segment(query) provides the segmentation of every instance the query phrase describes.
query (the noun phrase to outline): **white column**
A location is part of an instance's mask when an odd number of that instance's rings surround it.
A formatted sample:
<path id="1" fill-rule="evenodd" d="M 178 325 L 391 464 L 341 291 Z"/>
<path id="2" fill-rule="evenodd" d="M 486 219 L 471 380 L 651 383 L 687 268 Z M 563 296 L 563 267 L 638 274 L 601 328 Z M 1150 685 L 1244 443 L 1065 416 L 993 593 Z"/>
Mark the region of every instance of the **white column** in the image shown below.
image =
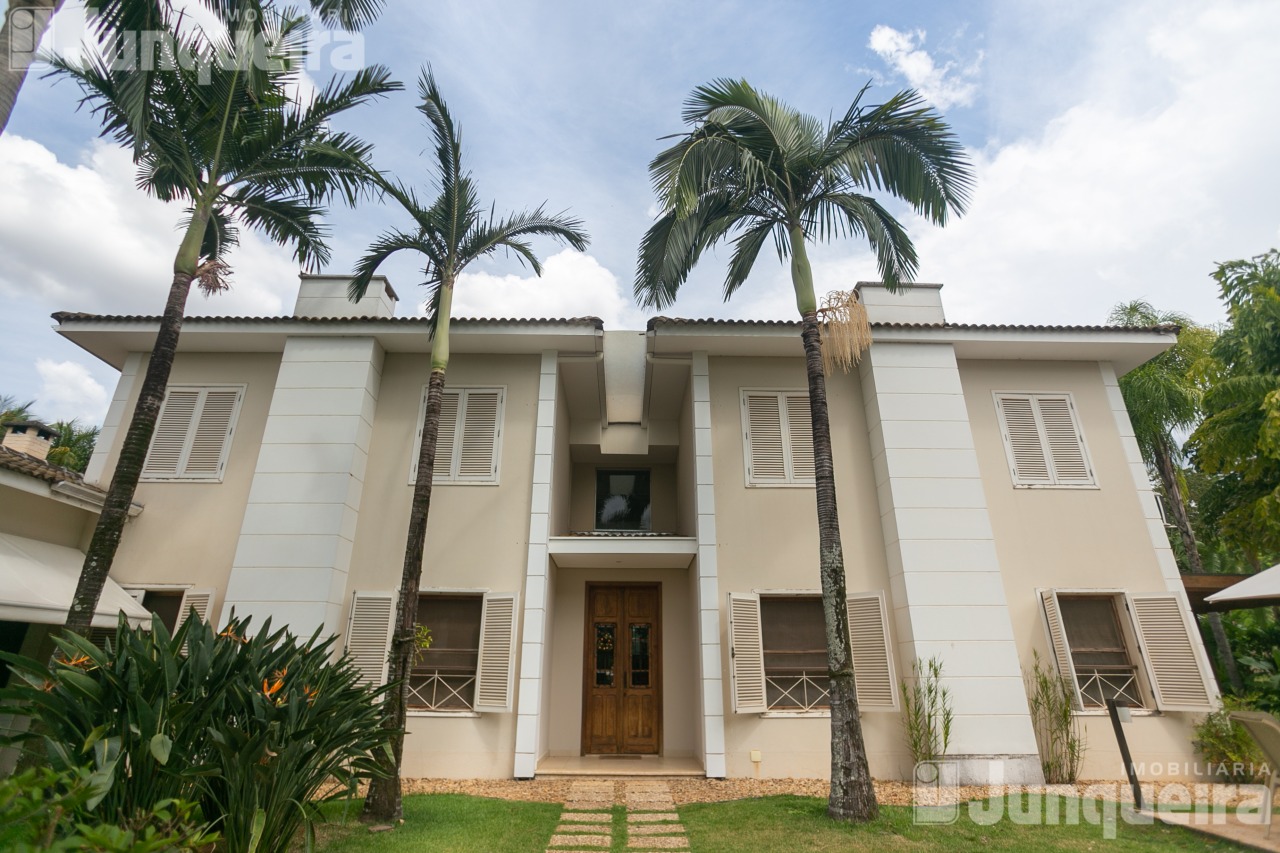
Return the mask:
<path id="1" fill-rule="evenodd" d="M 356 524 L 360 507 L 372 425 L 380 383 L 383 351 L 374 338 L 291 338 L 286 341 L 225 598 L 220 624 L 229 618 L 233 606 L 237 616 L 252 616 L 254 628 L 270 615 L 275 626 L 286 624 L 300 636 L 308 636 L 318 627 L 325 634 L 339 633 Z"/>
<path id="2" fill-rule="evenodd" d="M 726 774 L 724 736 L 723 677 L 720 638 L 720 610 L 715 513 L 709 373 L 707 352 L 694 352 L 691 372 L 696 482 L 698 602 L 700 652 L 699 659 L 705 773 L 708 777 L 723 778 Z"/>
<path id="3" fill-rule="evenodd" d="M 117 441 L 122 442 L 124 433 L 131 418 L 129 399 L 134 387 L 140 380 L 140 373 L 143 357 L 142 353 L 130 353 L 126 358 L 92 455 L 85 472 L 84 479 L 85 484 L 104 486 L 103 478 L 108 458 L 114 452 L 118 452 Z"/>
<path id="4" fill-rule="evenodd" d="M 887 554 L 900 662 L 906 670 L 914 660 L 940 656 L 955 715 L 948 758 L 958 764 L 962 783 L 986 783 L 993 769 L 1011 783 L 1041 783 L 1042 772 L 955 354 L 951 344 L 876 343 L 859 365 Z"/>
<path id="5" fill-rule="evenodd" d="M 532 493 L 525 589 L 521 604 L 523 617 L 514 774 L 516 778 L 534 778 L 540 751 L 540 716 L 548 711 L 544 706 L 544 681 L 549 663 L 547 652 L 549 641 L 550 621 L 548 617 L 550 588 L 548 543 L 555 434 L 555 422 L 558 376 L 558 353 L 549 349 L 542 353 L 534 451 Z"/>

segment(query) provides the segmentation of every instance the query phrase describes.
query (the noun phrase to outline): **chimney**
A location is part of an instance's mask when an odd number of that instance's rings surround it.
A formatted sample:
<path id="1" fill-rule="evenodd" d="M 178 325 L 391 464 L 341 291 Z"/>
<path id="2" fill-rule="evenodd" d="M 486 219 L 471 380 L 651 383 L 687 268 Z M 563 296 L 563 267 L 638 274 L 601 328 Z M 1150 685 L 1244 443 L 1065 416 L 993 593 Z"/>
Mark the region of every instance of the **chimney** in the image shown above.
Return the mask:
<path id="1" fill-rule="evenodd" d="M 937 283 L 916 283 L 899 288 L 896 293 L 892 293 L 879 282 L 858 282 L 855 289 L 866 309 L 870 323 L 895 323 L 933 325 L 946 323 L 940 293 L 942 285 Z"/>
<path id="2" fill-rule="evenodd" d="M 27 420 L 6 423 L 3 427 L 4 431 L 2 446 L 41 460 L 45 460 L 57 434 L 51 427 L 40 422 Z"/>
<path id="3" fill-rule="evenodd" d="M 358 302 L 351 302 L 348 297 L 349 276 L 310 275 L 305 273 L 300 275 L 300 285 L 293 313 L 297 317 L 322 318 L 358 318 L 363 317 L 386 318 L 394 316 L 398 297 L 385 276 L 373 276 L 362 299 Z"/>

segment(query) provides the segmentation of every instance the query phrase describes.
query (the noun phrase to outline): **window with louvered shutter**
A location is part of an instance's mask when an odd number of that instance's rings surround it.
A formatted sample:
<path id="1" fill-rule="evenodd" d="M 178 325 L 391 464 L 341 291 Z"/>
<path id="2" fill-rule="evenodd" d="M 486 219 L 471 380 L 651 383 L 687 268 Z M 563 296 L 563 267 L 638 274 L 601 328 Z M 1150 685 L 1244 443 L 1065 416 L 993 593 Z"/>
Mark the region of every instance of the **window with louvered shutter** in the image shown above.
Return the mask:
<path id="1" fill-rule="evenodd" d="M 761 632 L 760 597 L 749 593 L 729 593 L 729 617 L 731 693 L 734 713 L 762 713 L 768 710 L 765 692 L 764 658 Z"/>
<path id="2" fill-rule="evenodd" d="M 395 616 L 396 594 L 391 592 L 364 592 L 358 591 L 354 594 L 346 641 L 346 652 L 361 675 L 360 683 L 379 687 L 386 682 L 390 642 Z"/>
<path id="3" fill-rule="evenodd" d="M 1167 711 L 1214 711 L 1213 689 L 1195 648 L 1191 625 L 1177 595 L 1172 593 L 1130 594 L 1128 599 L 1157 707 Z"/>
<path id="4" fill-rule="evenodd" d="M 1014 485 L 1021 487 L 1052 487 L 1095 486 L 1095 481 L 1071 396 L 1067 394 L 1019 394 L 999 392 L 995 394 L 998 417 Z"/>
<path id="5" fill-rule="evenodd" d="M 474 483 L 495 484 L 498 480 L 502 420 L 505 391 L 501 388 L 462 388 L 447 390 L 443 393 L 433 472 L 433 483 Z M 412 454 L 410 484 L 416 481 L 418 456 L 425 417 L 427 389 L 424 390 Z"/>
<path id="6" fill-rule="evenodd" d="M 1050 645 L 1059 674 L 1070 683 L 1073 699 L 1073 705 L 1078 709 L 1082 707 L 1080 692 L 1063 622 L 1058 604 L 1057 593 L 1051 589 L 1040 592 L 1041 603 Z"/>
<path id="7" fill-rule="evenodd" d="M 474 709 L 479 712 L 508 712 L 512 709 L 516 626 L 515 596 L 508 594 L 485 594 L 481 620 Z"/>
<path id="8" fill-rule="evenodd" d="M 142 473 L 144 480 L 197 480 L 220 481 L 223 475 L 245 386 L 179 387 L 168 387 Z"/>
<path id="9" fill-rule="evenodd" d="M 855 676 L 856 691 L 859 708 L 864 711 L 883 710 L 898 710 L 898 692 L 894 675 L 886 609 L 883 593 L 851 593 L 846 601 Z"/>
<path id="10" fill-rule="evenodd" d="M 207 623 L 210 618 L 214 590 L 205 588 L 192 588 L 186 590 L 183 595 L 175 623 L 175 630 L 181 627 L 194 611 L 200 620 Z"/>
<path id="11" fill-rule="evenodd" d="M 807 486 L 814 482 L 814 456 L 808 396 L 804 391 L 743 390 L 741 394 L 744 437 L 744 458 L 747 486 Z"/>

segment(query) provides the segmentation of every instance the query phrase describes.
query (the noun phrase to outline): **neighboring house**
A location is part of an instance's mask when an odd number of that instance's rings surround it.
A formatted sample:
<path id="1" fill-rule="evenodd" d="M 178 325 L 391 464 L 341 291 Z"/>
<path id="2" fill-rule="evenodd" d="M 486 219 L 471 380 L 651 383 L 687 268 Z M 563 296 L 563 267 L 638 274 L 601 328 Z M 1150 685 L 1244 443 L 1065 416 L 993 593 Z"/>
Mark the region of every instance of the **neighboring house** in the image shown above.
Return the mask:
<path id="1" fill-rule="evenodd" d="M 652 319 L 645 331 L 605 332 L 599 320 L 455 320 L 418 614 L 434 638 L 414 670 L 405 775 L 519 777 L 569 769 L 634 768 L 589 756 L 659 756 L 665 770 L 717 776 L 825 776 L 829 767 L 811 439 L 798 323 Z M 965 778 L 986 781 L 993 760 L 1008 781 L 1038 781 L 1041 769 L 1023 679 L 1036 653 L 1071 679 L 1088 739 L 1084 778 L 1124 776 L 1102 700 L 1115 695 L 1137 707 L 1126 733 L 1146 776 L 1193 774 L 1192 723 L 1218 699 L 1115 378 L 1173 344 L 1176 330 L 946 324 L 937 285 L 917 285 L 901 297 L 861 284 L 877 341 L 854 372 L 830 376 L 828 387 L 858 688 L 872 771 L 879 778 L 911 778 L 898 688 L 917 658 L 941 657 L 955 715 L 950 754 Z M 384 278 L 353 306 L 341 278 L 305 276 L 292 317 L 188 317 L 138 499 L 148 508 L 127 527 L 112 576 L 122 585 L 158 589 L 184 583 L 208 591 L 220 620 L 235 614 L 338 634 L 371 681 L 383 680 L 430 359 L 426 321 L 393 317 L 396 296 Z M 106 484 L 157 326 L 156 318 L 57 314 L 58 332 L 123 372 L 86 479 Z"/>

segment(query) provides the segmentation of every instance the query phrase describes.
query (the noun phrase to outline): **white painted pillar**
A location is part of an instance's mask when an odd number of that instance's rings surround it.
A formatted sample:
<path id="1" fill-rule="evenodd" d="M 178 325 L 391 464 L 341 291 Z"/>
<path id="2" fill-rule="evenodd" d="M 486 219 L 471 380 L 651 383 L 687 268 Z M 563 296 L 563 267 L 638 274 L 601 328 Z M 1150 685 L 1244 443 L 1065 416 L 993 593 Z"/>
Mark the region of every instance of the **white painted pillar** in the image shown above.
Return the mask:
<path id="1" fill-rule="evenodd" d="M 913 660 L 940 656 L 955 715 L 948 760 L 956 762 L 962 784 L 986 784 L 993 769 L 1008 783 L 1040 783 L 1043 777 L 955 353 L 951 344 L 875 343 L 861 362 L 860 370 L 888 562 L 899 656 L 906 675 Z"/>
<path id="2" fill-rule="evenodd" d="M 713 778 L 726 777 L 724 734 L 724 692 L 720 637 L 720 608 L 715 511 L 709 374 L 709 360 L 706 352 L 694 352 L 691 373 L 696 478 L 698 603 L 700 655 L 699 660 L 701 693 L 703 758 L 706 775 Z"/>
<path id="3" fill-rule="evenodd" d="M 320 627 L 324 635 L 342 632 L 341 620 L 383 361 L 383 351 L 374 338 L 292 338 L 286 341 L 219 623 L 226 622 L 233 606 L 237 616 L 252 616 L 255 629 L 270 615 L 274 626 L 286 625 L 304 638 Z"/>
<path id="4" fill-rule="evenodd" d="M 119 449 L 116 444 L 123 441 L 124 433 L 131 419 L 132 410 L 129 404 L 129 399 L 135 385 L 140 382 L 143 353 L 130 353 L 126 358 L 92 455 L 85 471 L 84 480 L 86 484 L 105 487 L 104 477 L 108 457 L 114 452 L 118 453 Z"/>
<path id="5" fill-rule="evenodd" d="M 514 774 L 515 778 L 534 778 L 541 751 L 541 715 L 548 713 L 549 696 L 544 697 L 544 686 L 550 662 L 547 653 L 550 628 L 550 586 L 548 542 L 554 455 L 558 376 L 558 352 L 550 350 L 542 352 L 534 452 L 532 493 L 525 589 L 521 604 L 523 625 L 517 717 Z"/>

